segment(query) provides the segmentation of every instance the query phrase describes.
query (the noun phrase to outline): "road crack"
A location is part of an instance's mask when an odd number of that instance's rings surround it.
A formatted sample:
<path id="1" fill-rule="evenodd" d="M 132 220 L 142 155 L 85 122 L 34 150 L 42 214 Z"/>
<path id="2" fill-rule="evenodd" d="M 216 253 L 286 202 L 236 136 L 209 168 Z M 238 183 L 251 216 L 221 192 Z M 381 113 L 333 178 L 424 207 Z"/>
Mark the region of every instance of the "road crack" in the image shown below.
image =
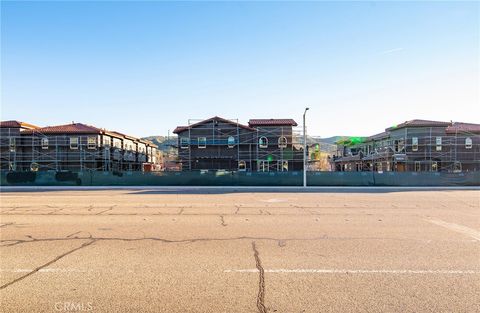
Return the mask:
<path id="1" fill-rule="evenodd" d="M 94 237 L 91 233 L 87 232 L 90 236 L 74 237 L 39 238 L 34 238 L 29 235 L 25 235 L 32 240 L 28 240 L 11 238 L 13 239 L 4 239 L 0 240 L 0 247 L 9 247 L 17 245 L 29 243 L 62 241 L 81 240 L 87 240 L 89 239 L 99 241 L 120 241 L 131 242 L 147 240 L 163 242 L 164 243 L 185 243 L 208 242 L 223 241 L 246 240 L 265 240 L 285 243 L 291 241 L 307 241 L 330 240 L 342 241 L 345 240 L 389 240 L 405 242 L 413 241 L 420 242 L 428 242 L 423 239 L 399 238 L 377 237 L 331 237 L 324 235 L 316 237 L 302 238 L 283 238 L 265 237 L 243 236 L 219 238 L 201 238 L 173 239 L 169 239 L 157 237 L 124 238 L 120 237 Z"/>
<path id="2" fill-rule="evenodd" d="M 96 242 L 96 240 L 91 240 L 91 241 L 84 243 L 80 246 L 71 250 L 68 251 L 56 257 L 52 260 L 36 268 L 32 271 L 24 275 L 17 278 L 12 281 L 1 286 L 0 285 L 0 290 L 4 289 L 9 286 L 22 280 L 34 274 L 40 270 L 52 264 L 66 256 L 71 254 L 74 252 L 84 248 Z"/>
<path id="3" fill-rule="evenodd" d="M 256 264 L 256 268 L 258 269 L 259 273 L 259 288 L 257 296 L 257 307 L 259 312 L 262 313 L 266 313 L 266 310 L 264 302 L 265 302 L 265 289 L 264 272 L 259 255 L 259 253 L 256 247 L 255 241 L 253 241 L 252 244 L 252 249 L 254 253 L 254 256 Z"/>

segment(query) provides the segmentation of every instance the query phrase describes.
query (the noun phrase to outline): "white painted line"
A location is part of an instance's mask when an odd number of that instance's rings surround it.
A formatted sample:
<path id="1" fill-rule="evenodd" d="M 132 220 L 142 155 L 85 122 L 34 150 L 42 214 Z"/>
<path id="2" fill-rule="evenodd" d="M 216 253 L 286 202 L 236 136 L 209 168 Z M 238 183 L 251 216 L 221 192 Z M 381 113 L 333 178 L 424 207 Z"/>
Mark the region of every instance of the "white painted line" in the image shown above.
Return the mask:
<path id="1" fill-rule="evenodd" d="M 480 274 L 480 270 L 476 271 L 477 270 L 384 270 L 346 269 L 265 269 L 264 272 L 267 273 L 309 273 L 332 274 Z M 228 269 L 223 271 L 226 273 L 259 273 L 258 269 Z"/>
<path id="2" fill-rule="evenodd" d="M 453 223 L 449 223 L 441 220 L 426 220 L 429 222 L 446 228 L 463 234 L 471 237 L 479 241 L 480 241 L 480 231 L 461 225 Z"/>
<path id="3" fill-rule="evenodd" d="M 278 199 L 272 198 L 274 199 L 263 200 L 259 200 L 260 202 L 275 203 L 286 202 L 289 200 L 283 199 Z"/>

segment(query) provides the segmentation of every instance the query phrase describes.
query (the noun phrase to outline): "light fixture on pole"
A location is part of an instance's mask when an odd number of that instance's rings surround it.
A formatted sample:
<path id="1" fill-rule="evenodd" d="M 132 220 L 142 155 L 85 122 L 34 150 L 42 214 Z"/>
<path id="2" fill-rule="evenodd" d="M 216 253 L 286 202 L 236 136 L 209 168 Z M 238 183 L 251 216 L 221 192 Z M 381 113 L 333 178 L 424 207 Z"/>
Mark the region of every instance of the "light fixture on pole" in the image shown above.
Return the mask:
<path id="1" fill-rule="evenodd" d="M 307 149 L 306 130 L 306 114 L 309 109 L 310 108 L 306 107 L 303 116 L 303 139 L 304 143 L 303 152 L 303 186 L 306 187 L 307 185 Z"/>

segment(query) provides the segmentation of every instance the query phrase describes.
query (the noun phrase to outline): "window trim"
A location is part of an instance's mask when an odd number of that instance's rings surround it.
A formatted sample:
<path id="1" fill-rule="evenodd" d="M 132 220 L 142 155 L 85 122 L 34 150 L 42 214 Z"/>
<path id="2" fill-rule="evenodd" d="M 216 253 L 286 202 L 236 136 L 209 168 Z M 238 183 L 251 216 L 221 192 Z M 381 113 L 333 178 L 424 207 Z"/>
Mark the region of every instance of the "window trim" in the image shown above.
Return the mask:
<path id="1" fill-rule="evenodd" d="M 87 138 L 87 149 L 94 150 L 92 149 L 96 149 L 97 143 L 97 139 L 94 137 L 90 136 L 88 137 Z"/>
<path id="2" fill-rule="evenodd" d="M 455 161 L 453 165 L 453 172 L 456 173 L 462 172 L 462 163 L 459 161 Z"/>
<path id="3" fill-rule="evenodd" d="M 264 136 L 262 136 L 259 138 L 258 145 L 259 143 L 259 148 L 268 148 L 268 138 Z M 263 145 L 262 142 L 262 141 L 264 141 Z"/>
<path id="4" fill-rule="evenodd" d="M 261 172 L 269 172 L 270 166 L 270 165 L 268 160 L 258 160 L 260 161 L 258 171 Z"/>
<path id="5" fill-rule="evenodd" d="M 202 149 L 206 148 L 207 142 L 207 141 L 206 137 L 198 137 L 197 140 L 198 148 Z M 201 142 L 202 140 L 202 144 Z"/>
<path id="6" fill-rule="evenodd" d="M 465 149 L 472 149 L 473 145 L 473 141 L 471 137 L 467 137 L 466 139 L 465 137 Z"/>
<path id="7" fill-rule="evenodd" d="M 240 160 L 238 163 L 238 171 L 246 171 L 246 162 L 244 160 Z"/>
<path id="8" fill-rule="evenodd" d="M 227 142 L 228 148 L 234 148 L 235 146 L 235 137 L 231 136 L 230 135 L 227 139 Z M 232 139 L 233 139 L 233 143 L 229 140 Z"/>
<path id="9" fill-rule="evenodd" d="M 180 137 L 180 148 L 183 149 L 188 149 L 189 147 L 189 138 L 187 137 Z M 148 154 L 148 150 L 147 148 L 147 152 Z"/>
<path id="10" fill-rule="evenodd" d="M 70 137 L 69 144 L 71 150 L 78 150 L 79 148 L 79 137 Z M 75 146 L 74 141 L 76 141 L 76 145 Z"/>
<path id="11" fill-rule="evenodd" d="M 418 137 L 412 137 L 412 151 L 418 151 Z"/>
<path id="12" fill-rule="evenodd" d="M 442 151 L 442 138 L 441 136 L 437 136 L 435 140 L 436 146 L 436 151 Z"/>
<path id="13" fill-rule="evenodd" d="M 421 162 L 419 161 L 414 161 L 414 171 L 417 172 L 421 172 Z M 418 169 L 417 167 L 418 165 Z"/>
<path id="14" fill-rule="evenodd" d="M 49 149 L 49 141 L 48 137 L 45 137 L 41 138 L 41 148 L 44 149 L 44 150 Z"/>

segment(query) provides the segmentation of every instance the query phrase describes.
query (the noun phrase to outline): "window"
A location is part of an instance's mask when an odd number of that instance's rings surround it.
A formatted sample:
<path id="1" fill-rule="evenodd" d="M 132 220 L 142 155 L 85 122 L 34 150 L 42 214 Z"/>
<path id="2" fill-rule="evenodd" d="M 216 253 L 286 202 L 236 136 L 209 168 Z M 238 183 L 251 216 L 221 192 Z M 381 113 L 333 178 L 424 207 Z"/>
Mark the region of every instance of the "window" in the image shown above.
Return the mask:
<path id="1" fill-rule="evenodd" d="M 267 148 L 268 146 L 268 139 L 265 137 L 263 136 L 259 138 L 259 147 L 262 148 Z"/>
<path id="2" fill-rule="evenodd" d="M 288 161 L 284 160 L 283 162 L 282 160 L 282 171 L 288 171 Z"/>
<path id="3" fill-rule="evenodd" d="M 189 138 L 185 137 L 181 137 L 180 140 L 180 145 L 182 149 L 187 149 L 189 146 Z"/>
<path id="4" fill-rule="evenodd" d="M 227 141 L 228 147 L 229 148 L 233 148 L 235 145 L 235 138 L 233 136 L 229 136 Z"/>
<path id="5" fill-rule="evenodd" d="M 412 137 L 412 151 L 418 151 L 418 137 Z"/>
<path id="6" fill-rule="evenodd" d="M 39 169 L 39 164 L 35 162 L 32 162 L 30 166 L 30 170 L 33 172 L 37 172 Z"/>
<path id="7" fill-rule="evenodd" d="M 462 166 L 461 162 L 458 161 L 454 162 L 454 164 L 453 170 L 456 174 L 457 173 L 462 171 Z"/>
<path id="8" fill-rule="evenodd" d="M 70 149 L 76 150 L 77 148 L 78 150 L 79 144 L 79 138 L 77 137 L 70 137 Z"/>
<path id="9" fill-rule="evenodd" d="M 105 146 L 109 146 L 110 144 L 110 138 L 106 137 L 103 137 L 103 145 Z"/>
<path id="10" fill-rule="evenodd" d="M 431 164 L 431 171 L 435 171 L 434 172 L 438 171 L 438 163 L 435 161 L 434 160 Z"/>
<path id="11" fill-rule="evenodd" d="M 10 152 L 15 152 L 16 150 L 16 139 L 15 137 L 11 137 L 10 136 L 9 141 Z"/>
<path id="12" fill-rule="evenodd" d="M 88 137 L 87 142 L 87 148 L 90 149 L 95 149 L 96 147 L 96 138 L 94 137 Z"/>
<path id="13" fill-rule="evenodd" d="M 41 148 L 44 149 L 48 149 L 49 145 L 49 141 L 48 138 L 42 138 L 41 141 Z"/>
<path id="14" fill-rule="evenodd" d="M 405 147 L 405 143 L 404 139 L 400 139 L 399 141 L 398 139 L 398 148 L 397 152 L 401 152 L 404 151 Z"/>
<path id="15" fill-rule="evenodd" d="M 278 144 L 279 148 L 286 148 L 287 146 L 287 144 L 288 142 L 286 137 L 280 137 L 278 140 Z"/>
<path id="16" fill-rule="evenodd" d="M 16 163 L 14 162 L 9 162 L 9 170 L 11 171 L 15 171 L 16 169 Z"/>
<path id="17" fill-rule="evenodd" d="M 240 160 L 238 164 L 238 170 L 241 171 L 246 171 L 246 162 L 242 160 Z"/>
<path id="18" fill-rule="evenodd" d="M 421 170 L 421 166 L 420 161 L 415 161 L 414 165 L 415 167 L 415 172 L 420 172 Z"/>
<path id="19" fill-rule="evenodd" d="M 442 149 L 442 137 L 436 137 L 436 151 L 441 151 Z"/>
<path id="20" fill-rule="evenodd" d="M 386 171 L 391 171 L 391 165 L 389 161 L 387 161 L 386 164 Z"/>
<path id="21" fill-rule="evenodd" d="M 199 137 L 198 140 L 198 148 L 206 148 L 206 137 Z"/>
<path id="22" fill-rule="evenodd" d="M 382 172 L 383 170 L 383 166 L 382 162 L 378 162 L 377 165 L 377 170 L 378 172 Z"/>
<path id="23" fill-rule="evenodd" d="M 468 136 L 465 140 L 465 148 L 467 149 L 471 149 L 472 147 L 472 139 L 469 137 Z"/>
<path id="24" fill-rule="evenodd" d="M 259 168 L 258 170 L 262 172 L 268 172 L 269 170 L 269 161 L 267 161 L 261 160 L 259 163 Z"/>

